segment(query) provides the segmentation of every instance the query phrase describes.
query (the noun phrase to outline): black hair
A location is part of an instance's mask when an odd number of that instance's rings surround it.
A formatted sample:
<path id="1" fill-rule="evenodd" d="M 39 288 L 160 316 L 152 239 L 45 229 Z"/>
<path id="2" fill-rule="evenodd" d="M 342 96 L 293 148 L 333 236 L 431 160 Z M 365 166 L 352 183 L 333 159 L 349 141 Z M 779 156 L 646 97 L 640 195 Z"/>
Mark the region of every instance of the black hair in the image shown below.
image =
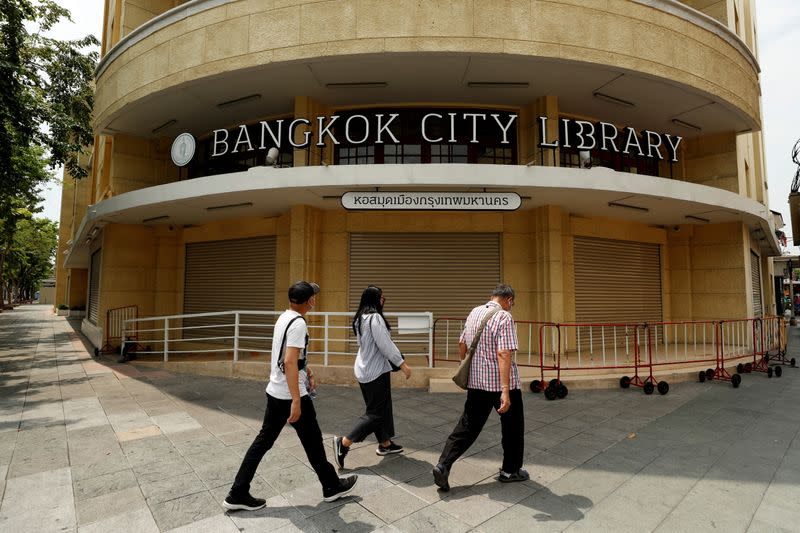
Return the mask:
<path id="1" fill-rule="evenodd" d="M 390 326 L 383 314 L 382 291 L 379 287 L 373 286 L 368 286 L 362 293 L 358 309 L 354 317 L 352 325 L 354 334 L 358 336 L 361 330 L 360 320 L 364 314 L 376 313 L 380 315 L 386 325 L 387 329 L 391 330 Z"/>
<path id="2" fill-rule="evenodd" d="M 514 298 L 515 294 L 514 290 L 510 285 L 504 284 L 497 284 L 495 288 L 492 293 L 492 297 Z"/>

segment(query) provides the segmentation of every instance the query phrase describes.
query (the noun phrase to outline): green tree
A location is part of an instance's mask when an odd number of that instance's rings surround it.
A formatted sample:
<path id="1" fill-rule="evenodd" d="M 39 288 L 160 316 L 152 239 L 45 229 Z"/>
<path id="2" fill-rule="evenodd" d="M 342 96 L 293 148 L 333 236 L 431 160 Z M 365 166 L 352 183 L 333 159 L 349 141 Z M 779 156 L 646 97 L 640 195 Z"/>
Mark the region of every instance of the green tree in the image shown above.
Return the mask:
<path id="1" fill-rule="evenodd" d="M 93 102 L 93 74 L 97 59 L 97 41 L 92 35 L 76 40 L 61 41 L 46 36 L 46 32 L 62 19 L 69 19 L 69 12 L 51 0 L 0 0 L 0 290 L 3 286 L 6 274 L 5 259 L 11 251 L 20 219 L 29 218 L 38 202 L 40 189 L 52 177 L 51 170 L 62 164 L 72 177 L 83 178 L 87 173 L 78 163 L 80 152 L 93 141 L 90 122 Z"/>
<path id="2" fill-rule="evenodd" d="M 32 299 L 35 291 L 39 289 L 41 280 L 53 275 L 54 261 L 58 237 L 58 227 L 56 223 L 46 218 L 21 218 L 18 222 L 12 245 L 7 256 L 7 270 L 8 292 L 17 300 L 23 300 Z"/>

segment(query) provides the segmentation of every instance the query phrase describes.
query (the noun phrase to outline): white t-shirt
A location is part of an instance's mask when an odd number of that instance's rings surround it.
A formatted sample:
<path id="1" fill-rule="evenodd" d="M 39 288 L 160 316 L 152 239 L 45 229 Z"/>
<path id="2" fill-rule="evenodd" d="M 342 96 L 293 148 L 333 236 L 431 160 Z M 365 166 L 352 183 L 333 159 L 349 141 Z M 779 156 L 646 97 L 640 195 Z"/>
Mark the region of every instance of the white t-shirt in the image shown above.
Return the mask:
<path id="1" fill-rule="evenodd" d="M 302 315 L 292 310 L 287 310 L 279 316 L 274 328 L 271 357 L 271 368 L 270 379 L 266 388 L 267 393 L 277 399 L 288 400 L 292 399 L 286 380 L 286 374 L 277 366 L 284 335 L 286 335 L 285 350 L 292 346 L 301 350 L 300 357 L 303 357 L 302 351 L 306 348 L 307 326 L 305 320 L 301 318 L 293 321 L 287 332 L 287 327 L 292 320 Z M 299 391 L 301 397 L 307 394 L 306 385 L 306 369 L 299 371 Z"/>

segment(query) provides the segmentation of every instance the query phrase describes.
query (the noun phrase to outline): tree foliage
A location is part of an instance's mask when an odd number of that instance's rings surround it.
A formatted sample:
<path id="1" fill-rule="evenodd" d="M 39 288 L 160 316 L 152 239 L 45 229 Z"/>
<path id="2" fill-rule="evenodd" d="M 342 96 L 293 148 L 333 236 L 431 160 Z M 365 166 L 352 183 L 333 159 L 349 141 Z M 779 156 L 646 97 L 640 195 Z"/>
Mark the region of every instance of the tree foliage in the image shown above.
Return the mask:
<path id="1" fill-rule="evenodd" d="M 58 227 L 56 223 L 48 219 L 42 218 L 22 218 L 17 223 L 17 228 L 6 261 L 7 277 L 8 285 L 15 299 L 31 299 L 38 288 L 42 279 L 53 276 L 53 261 L 57 246 L 58 232 Z"/>
<path id="2" fill-rule="evenodd" d="M 86 177 L 87 171 L 78 164 L 83 148 L 92 144 L 91 116 L 93 101 L 93 74 L 97 60 L 97 41 L 92 35 L 76 40 L 57 40 L 46 35 L 58 21 L 69 18 L 69 12 L 52 0 L 0 0 L 0 294 L 8 273 L 5 263 L 16 243 L 15 235 L 22 221 L 30 218 L 40 200 L 40 188 L 52 178 L 52 168 L 63 165 L 69 174 L 76 178 Z"/>

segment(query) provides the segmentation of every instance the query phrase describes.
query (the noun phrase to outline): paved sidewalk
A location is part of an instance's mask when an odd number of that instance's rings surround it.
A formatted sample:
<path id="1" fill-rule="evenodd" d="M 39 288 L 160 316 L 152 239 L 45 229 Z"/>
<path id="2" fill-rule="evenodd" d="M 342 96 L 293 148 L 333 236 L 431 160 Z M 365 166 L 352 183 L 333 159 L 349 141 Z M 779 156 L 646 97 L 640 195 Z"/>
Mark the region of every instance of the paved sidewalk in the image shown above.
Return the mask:
<path id="1" fill-rule="evenodd" d="M 640 390 L 576 391 L 565 400 L 550 402 L 526 392 L 526 467 L 533 477 L 529 483 L 502 485 L 493 480 L 501 459 L 499 419 L 494 415 L 467 457 L 456 463 L 451 476 L 452 492 L 438 493 L 429 472 L 459 415 L 464 397 L 413 390 L 394 390 L 396 426 L 405 455 L 380 458 L 371 440 L 349 453 L 346 464 L 361 476 L 353 498 L 323 504 L 319 486 L 292 428 L 287 428 L 262 463 L 251 492 L 268 500 L 266 509 L 225 514 L 220 504 L 264 414 L 263 382 L 175 374 L 94 361 L 68 320 L 53 316 L 45 306 L 26 306 L 0 316 L 0 531 L 150 532 L 365 531 L 451 532 L 556 531 L 797 531 L 800 527 L 800 409 L 800 369 L 785 368 L 784 377 L 769 379 L 763 373 L 746 375 L 738 391 L 721 382 L 675 384 L 668 395 L 645 397 Z M 346 432 L 363 408 L 358 388 L 322 386 L 316 405 L 328 448 L 331 435 Z M 800 345 L 792 329 L 793 348 Z"/>

